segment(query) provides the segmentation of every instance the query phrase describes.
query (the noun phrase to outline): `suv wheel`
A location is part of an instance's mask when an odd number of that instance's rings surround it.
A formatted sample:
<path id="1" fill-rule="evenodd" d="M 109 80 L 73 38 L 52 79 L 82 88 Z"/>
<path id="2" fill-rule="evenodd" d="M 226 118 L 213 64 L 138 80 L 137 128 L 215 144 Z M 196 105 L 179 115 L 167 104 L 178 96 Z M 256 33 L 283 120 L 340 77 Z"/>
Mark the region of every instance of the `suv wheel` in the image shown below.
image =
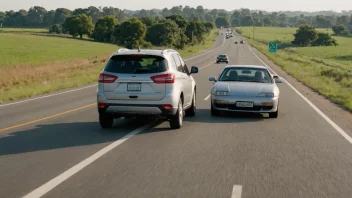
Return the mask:
<path id="1" fill-rule="evenodd" d="M 190 108 L 186 110 L 186 116 L 192 117 L 195 116 L 196 112 L 196 93 L 195 90 L 193 96 L 192 100 L 192 104 Z"/>
<path id="2" fill-rule="evenodd" d="M 105 113 L 99 113 L 99 121 L 102 128 L 112 128 L 114 120 L 113 116 Z"/>
<path id="3" fill-rule="evenodd" d="M 177 129 L 181 128 L 183 121 L 183 104 L 181 98 L 180 98 L 178 106 L 178 109 L 175 115 L 172 116 L 170 120 L 170 127 L 173 129 Z"/>

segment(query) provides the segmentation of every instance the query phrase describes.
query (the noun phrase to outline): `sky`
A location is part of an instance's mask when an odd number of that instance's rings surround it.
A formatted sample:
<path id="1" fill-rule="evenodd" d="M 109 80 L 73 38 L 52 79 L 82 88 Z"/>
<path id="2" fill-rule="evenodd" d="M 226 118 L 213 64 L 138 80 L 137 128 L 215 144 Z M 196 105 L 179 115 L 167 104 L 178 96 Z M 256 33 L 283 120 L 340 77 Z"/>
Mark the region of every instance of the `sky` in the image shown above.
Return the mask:
<path id="1" fill-rule="evenodd" d="M 352 10 L 352 0 L 296 0 L 292 1 L 286 0 L 285 1 L 281 0 L 206 0 L 200 1 L 178 0 L 176 1 L 156 0 L 82 0 L 0 0 L 0 10 L 3 11 L 25 9 L 27 10 L 34 5 L 41 6 L 49 10 L 53 10 L 60 7 L 67 8 L 72 10 L 76 8 L 83 8 L 91 6 L 99 7 L 110 6 L 122 9 L 136 10 L 145 9 L 151 9 L 155 8 L 160 9 L 167 7 L 168 8 L 179 5 L 195 7 L 200 4 L 195 2 L 202 2 L 201 5 L 205 8 L 210 9 L 222 9 L 231 10 L 243 8 L 247 8 L 255 10 L 276 11 L 285 11 L 289 10 L 294 11 L 310 11 L 331 10 L 339 12 L 343 10 Z"/>

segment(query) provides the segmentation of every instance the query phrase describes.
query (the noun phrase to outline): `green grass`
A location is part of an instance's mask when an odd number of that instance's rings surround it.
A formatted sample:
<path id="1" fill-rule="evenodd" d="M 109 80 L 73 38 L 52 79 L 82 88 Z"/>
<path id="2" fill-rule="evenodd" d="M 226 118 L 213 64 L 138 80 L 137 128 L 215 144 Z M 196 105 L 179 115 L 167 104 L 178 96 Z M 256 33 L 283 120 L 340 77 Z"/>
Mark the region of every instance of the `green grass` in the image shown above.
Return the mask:
<path id="1" fill-rule="evenodd" d="M 249 27 L 243 27 L 239 29 L 242 31 L 242 36 L 249 38 L 248 42 L 285 70 L 289 74 L 321 94 L 351 111 L 352 111 L 352 39 L 344 37 L 334 37 L 340 45 L 337 46 L 303 47 L 295 47 L 289 42 L 293 40 L 293 34 L 296 30 L 296 28 L 279 28 L 257 27 L 255 28 L 254 41 L 252 32 L 253 28 Z M 269 53 L 267 43 L 270 41 L 275 41 L 279 43 L 279 49 L 277 53 Z M 327 30 L 325 29 L 317 29 L 322 32 Z"/>
<path id="2" fill-rule="evenodd" d="M 23 98 L 39 95 L 77 86 L 89 84 L 97 81 L 98 75 L 111 54 L 119 49 L 118 45 L 106 44 L 88 41 L 83 41 L 76 39 L 51 37 L 45 36 L 36 36 L 25 34 L 16 34 L 2 33 L 0 36 L 0 62 L 0 103 L 17 100 Z M 213 46 L 217 35 L 217 30 L 213 30 L 210 34 L 206 36 L 204 43 L 187 47 L 182 50 L 178 50 L 183 57 L 186 57 L 201 52 Z"/>
<path id="3" fill-rule="evenodd" d="M 40 36 L 4 33 L 0 35 L 0 66 L 9 66 L 21 64 L 35 64 L 79 58 L 86 58 L 98 55 L 105 55 L 117 50 L 118 46 L 110 44 L 106 44 L 94 42 L 90 42 L 76 39 Z"/>

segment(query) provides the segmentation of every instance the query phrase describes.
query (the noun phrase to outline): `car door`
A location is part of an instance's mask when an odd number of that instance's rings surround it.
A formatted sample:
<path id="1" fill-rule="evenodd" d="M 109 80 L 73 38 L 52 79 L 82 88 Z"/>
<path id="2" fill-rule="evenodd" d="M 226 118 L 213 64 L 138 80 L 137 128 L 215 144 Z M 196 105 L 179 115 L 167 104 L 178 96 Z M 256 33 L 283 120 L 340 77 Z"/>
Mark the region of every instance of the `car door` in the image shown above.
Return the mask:
<path id="1" fill-rule="evenodd" d="M 189 101 L 187 86 L 188 81 L 187 80 L 188 75 L 184 72 L 181 61 L 180 60 L 178 55 L 177 54 L 173 54 L 172 56 L 175 61 L 178 75 L 177 74 L 176 78 L 180 83 L 182 86 L 183 93 L 184 97 L 184 106 L 188 105 Z"/>
<path id="2" fill-rule="evenodd" d="M 185 103 L 191 105 L 192 101 L 193 85 L 193 79 L 191 75 L 185 62 L 180 55 L 178 55 L 179 59 L 180 59 L 183 70 L 183 74 L 184 72 L 186 75 L 186 84 L 184 89 L 187 94 L 187 96 L 185 96 L 185 101 L 187 101 L 189 102 Z M 187 100 L 186 99 L 187 97 Z"/>

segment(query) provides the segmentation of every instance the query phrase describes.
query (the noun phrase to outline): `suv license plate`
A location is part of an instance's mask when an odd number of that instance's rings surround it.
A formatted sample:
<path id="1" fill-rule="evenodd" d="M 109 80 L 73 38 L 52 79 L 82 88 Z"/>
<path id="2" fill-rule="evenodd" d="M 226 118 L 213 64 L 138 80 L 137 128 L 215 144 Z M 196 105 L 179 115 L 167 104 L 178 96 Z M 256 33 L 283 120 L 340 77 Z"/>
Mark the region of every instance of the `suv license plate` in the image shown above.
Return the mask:
<path id="1" fill-rule="evenodd" d="M 236 102 L 236 107 L 245 107 L 252 108 L 253 106 L 253 102 Z"/>
<path id="2" fill-rule="evenodd" d="M 139 83 L 128 83 L 127 86 L 127 91 L 141 91 L 141 84 Z"/>

